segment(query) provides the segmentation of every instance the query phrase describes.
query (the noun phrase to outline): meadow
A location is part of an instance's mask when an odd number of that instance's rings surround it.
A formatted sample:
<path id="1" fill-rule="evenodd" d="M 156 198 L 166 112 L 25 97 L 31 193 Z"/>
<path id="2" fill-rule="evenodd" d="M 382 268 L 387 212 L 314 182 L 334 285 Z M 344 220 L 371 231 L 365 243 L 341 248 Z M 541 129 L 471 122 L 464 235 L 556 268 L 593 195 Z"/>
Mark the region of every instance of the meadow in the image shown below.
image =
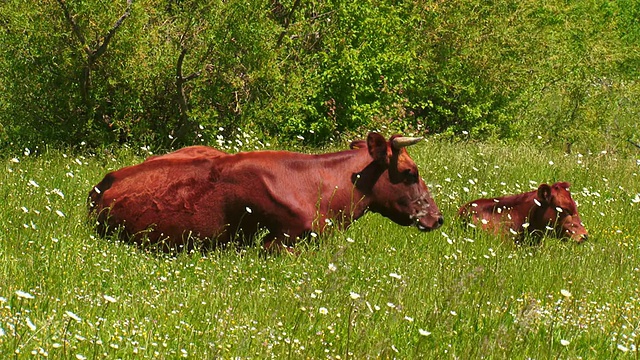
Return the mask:
<path id="1" fill-rule="evenodd" d="M 538 143 L 511 144 L 443 141 L 432 138 L 409 149 L 445 218 L 445 226 L 435 231 L 421 234 L 417 229 L 401 227 L 380 216 L 368 213 L 350 228 L 298 246 L 299 255 L 266 254 L 257 248 L 233 249 L 171 256 L 144 251 L 118 241 L 97 237 L 87 215 L 86 198 L 90 189 L 109 171 L 142 161 L 148 149 L 123 149 L 114 153 L 33 149 L 3 157 L 0 178 L 0 355 L 20 358 L 91 359 L 185 358 L 196 359 L 227 358 L 460 358 L 535 359 L 560 358 L 637 358 L 640 326 L 640 227 L 640 162 L 637 155 L 604 151 L 568 154 Z M 568 181 L 590 237 L 583 245 L 546 237 L 539 246 L 515 246 L 512 241 L 466 227 L 454 217 L 459 206 L 475 198 L 529 191 L 543 182 Z M 249 143 L 242 137 L 229 143 L 221 139 L 219 144 L 261 148 L 267 144 Z"/>

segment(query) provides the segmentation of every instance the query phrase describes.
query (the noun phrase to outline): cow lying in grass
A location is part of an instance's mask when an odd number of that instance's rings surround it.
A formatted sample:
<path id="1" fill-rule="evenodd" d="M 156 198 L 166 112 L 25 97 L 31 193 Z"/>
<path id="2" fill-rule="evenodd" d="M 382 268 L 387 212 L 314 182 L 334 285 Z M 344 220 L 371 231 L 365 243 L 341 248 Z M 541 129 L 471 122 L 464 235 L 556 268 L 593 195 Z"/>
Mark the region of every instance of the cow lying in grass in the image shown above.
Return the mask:
<path id="1" fill-rule="evenodd" d="M 575 203 L 569 191 L 569 183 L 563 182 L 558 182 L 552 185 L 541 184 L 537 190 L 524 193 L 496 198 L 480 199 L 474 200 L 462 206 L 457 214 L 474 225 L 498 234 L 514 234 L 517 241 L 521 241 L 528 235 L 536 237 L 545 234 L 550 234 L 559 238 L 569 238 L 579 243 L 584 241 L 589 237 L 583 225 Z"/>
<path id="2" fill-rule="evenodd" d="M 313 233 L 321 233 L 328 224 L 345 227 L 368 211 L 376 212 L 401 225 L 413 225 L 423 232 L 442 226 L 443 218 L 406 147 L 422 140 L 395 135 L 388 140 L 378 133 L 370 133 L 366 140 L 352 143 L 351 149 L 334 153 L 313 155 L 284 151 L 257 151 L 228 154 L 206 147 L 191 147 L 166 155 L 154 157 L 140 164 L 123 168 L 108 174 L 89 193 L 89 209 L 97 216 L 98 232 L 106 234 L 120 227 L 125 239 L 141 244 L 158 246 L 167 251 L 193 248 L 193 239 L 201 239 L 205 247 L 212 247 L 236 240 L 247 241 L 264 228 L 268 231 L 263 240 L 265 248 L 293 245 L 298 239 Z"/>

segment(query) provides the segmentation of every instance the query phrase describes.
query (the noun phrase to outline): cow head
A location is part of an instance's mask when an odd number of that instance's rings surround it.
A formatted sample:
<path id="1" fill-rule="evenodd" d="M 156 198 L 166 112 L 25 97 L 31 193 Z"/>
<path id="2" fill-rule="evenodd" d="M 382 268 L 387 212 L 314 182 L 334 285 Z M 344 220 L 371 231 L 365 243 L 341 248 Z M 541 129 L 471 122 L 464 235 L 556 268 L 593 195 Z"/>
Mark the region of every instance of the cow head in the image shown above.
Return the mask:
<path id="1" fill-rule="evenodd" d="M 543 208 L 545 208 L 543 221 L 553 225 L 556 234 L 561 238 L 569 238 L 579 243 L 583 242 L 588 238 L 588 234 L 582 223 L 576 204 L 572 198 L 568 189 L 570 185 L 565 182 L 559 182 L 552 185 L 544 184 L 540 185 L 537 192 L 537 198 Z"/>
<path id="2" fill-rule="evenodd" d="M 381 134 L 369 133 L 366 144 L 369 154 L 374 161 L 369 166 L 371 179 L 376 182 L 370 184 L 369 196 L 371 201 L 370 209 L 384 216 L 401 225 L 415 225 L 422 231 L 427 231 L 440 227 L 444 221 L 441 213 L 431 196 L 429 191 L 424 181 L 420 176 L 416 165 L 404 147 L 417 143 L 423 138 L 410 138 L 393 135 L 388 142 Z"/>

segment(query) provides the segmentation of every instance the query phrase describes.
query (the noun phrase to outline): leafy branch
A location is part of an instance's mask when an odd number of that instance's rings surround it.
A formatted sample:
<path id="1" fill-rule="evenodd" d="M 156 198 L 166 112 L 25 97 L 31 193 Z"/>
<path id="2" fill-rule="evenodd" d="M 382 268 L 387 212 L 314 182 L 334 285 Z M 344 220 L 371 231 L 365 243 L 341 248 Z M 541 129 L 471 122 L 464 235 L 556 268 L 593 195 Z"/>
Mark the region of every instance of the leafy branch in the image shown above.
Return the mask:
<path id="1" fill-rule="evenodd" d="M 86 60 L 81 81 L 82 85 L 81 91 L 83 99 L 87 101 L 91 87 L 91 72 L 98 59 L 105 53 L 110 42 L 117 31 L 122 25 L 131 12 L 132 0 L 127 0 L 127 6 L 125 11 L 109 30 L 106 35 L 99 40 L 92 46 L 89 45 L 80 27 L 76 21 L 75 16 L 71 14 L 69 8 L 64 0 L 57 0 L 64 14 L 66 20 L 71 27 L 73 33 L 81 45 L 86 55 Z"/>

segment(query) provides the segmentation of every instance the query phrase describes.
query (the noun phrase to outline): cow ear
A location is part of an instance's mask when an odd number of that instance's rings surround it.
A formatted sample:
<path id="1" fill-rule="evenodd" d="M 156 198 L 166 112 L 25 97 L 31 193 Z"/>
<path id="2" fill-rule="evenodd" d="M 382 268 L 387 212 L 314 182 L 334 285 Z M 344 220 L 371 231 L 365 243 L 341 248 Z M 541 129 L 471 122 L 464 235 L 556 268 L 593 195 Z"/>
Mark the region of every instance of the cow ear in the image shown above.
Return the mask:
<path id="1" fill-rule="evenodd" d="M 374 132 L 368 133 L 367 141 L 367 145 L 369 153 L 373 159 L 383 166 L 389 166 L 388 149 L 388 145 L 386 139 L 381 135 Z"/>
<path id="2" fill-rule="evenodd" d="M 541 184 L 538 189 L 537 194 L 538 197 L 542 204 L 549 204 L 551 201 L 551 187 L 547 184 Z"/>

